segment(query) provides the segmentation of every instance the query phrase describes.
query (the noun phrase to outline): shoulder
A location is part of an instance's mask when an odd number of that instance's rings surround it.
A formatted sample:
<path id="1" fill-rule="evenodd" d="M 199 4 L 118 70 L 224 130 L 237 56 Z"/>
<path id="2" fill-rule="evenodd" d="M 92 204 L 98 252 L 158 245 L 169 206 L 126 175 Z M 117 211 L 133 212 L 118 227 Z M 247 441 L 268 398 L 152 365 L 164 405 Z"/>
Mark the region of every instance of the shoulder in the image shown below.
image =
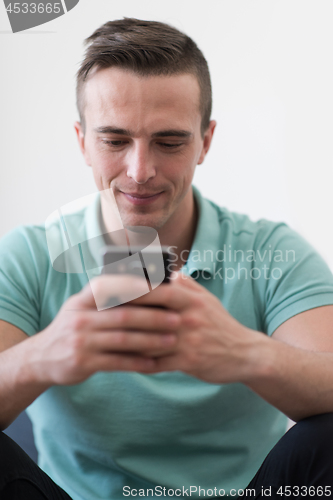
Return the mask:
<path id="1" fill-rule="evenodd" d="M 24 225 L 16 227 L 3 236 L 0 240 L 0 251 L 1 267 L 4 267 L 7 263 L 15 261 L 20 261 L 20 265 L 28 268 L 32 263 L 39 269 L 43 267 L 51 265 L 54 253 L 58 255 L 70 246 L 85 238 L 85 209 L 81 209 L 79 212 L 63 215 L 60 211 L 56 211 L 46 220 L 45 224 L 33 225 Z"/>
<path id="2" fill-rule="evenodd" d="M 0 239 L 0 255 L 2 258 L 7 257 L 9 258 L 14 255 L 26 254 L 32 255 L 42 253 L 46 248 L 45 227 L 41 225 L 27 225 L 25 226 L 19 226 L 11 230 Z"/>
<path id="3" fill-rule="evenodd" d="M 245 240 L 250 240 L 259 245 L 262 244 L 268 240 L 275 240 L 284 237 L 294 237 L 298 234 L 283 221 L 273 221 L 263 218 L 254 221 L 249 215 L 242 213 L 232 211 L 225 207 L 219 205 L 208 199 L 204 199 L 204 202 L 210 205 L 216 213 L 218 222 L 221 229 L 224 233 L 234 237 L 234 239 Z"/>
<path id="4" fill-rule="evenodd" d="M 210 219 L 215 218 L 215 223 L 212 224 L 211 233 L 213 228 L 219 232 L 217 247 L 229 250 L 239 251 L 237 259 L 244 253 L 244 258 L 251 254 L 252 262 L 254 253 L 261 261 L 270 258 L 282 259 L 282 251 L 284 257 L 290 259 L 295 263 L 301 259 L 304 259 L 311 255 L 315 259 L 319 259 L 320 256 L 313 246 L 296 231 L 283 221 L 272 221 L 264 218 L 257 220 L 253 220 L 249 215 L 232 211 L 225 207 L 221 206 L 210 200 L 202 198 L 201 202 L 207 215 L 209 210 L 211 215 Z"/>

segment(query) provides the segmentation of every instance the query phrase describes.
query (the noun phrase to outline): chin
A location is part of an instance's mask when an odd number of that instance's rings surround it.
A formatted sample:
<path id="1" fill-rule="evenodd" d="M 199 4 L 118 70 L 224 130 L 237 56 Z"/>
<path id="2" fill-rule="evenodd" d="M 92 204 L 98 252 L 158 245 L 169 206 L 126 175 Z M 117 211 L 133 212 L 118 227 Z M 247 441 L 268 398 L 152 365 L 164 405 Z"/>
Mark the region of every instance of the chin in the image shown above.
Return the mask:
<path id="1" fill-rule="evenodd" d="M 154 228 L 156 230 L 160 229 L 164 225 L 166 218 L 150 214 L 121 214 L 121 219 L 124 226 L 141 226 Z"/>

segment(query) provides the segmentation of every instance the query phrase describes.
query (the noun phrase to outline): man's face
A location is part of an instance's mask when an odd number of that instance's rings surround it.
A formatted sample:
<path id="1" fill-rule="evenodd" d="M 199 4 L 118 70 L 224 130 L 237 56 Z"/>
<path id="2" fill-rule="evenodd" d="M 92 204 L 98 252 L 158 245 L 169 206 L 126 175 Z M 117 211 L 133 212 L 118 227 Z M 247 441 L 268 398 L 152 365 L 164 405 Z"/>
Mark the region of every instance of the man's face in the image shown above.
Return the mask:
<path id="1" fill-rule="evenodd" d="M 215 125 L 212 121 L 203 139 L 200 132 L 201 116 L 199 109 L 199 85 L 196 78 L 190 74 L 162 76 L 141 77 L 132 72 L 116 68 L 108 68 L 96 72 L 87 82 L 85 88 L 85 118 L 86 128 L 84 136 L 80 124 L 75 124 L 79 142 L 87 164 L 92 167 L 95 181 L 99 190 L 113 189 L 122 221 L 125 226 L 147 226 L 159 229 L 185 212 L 191 205 L 190 200 L 192 195 L 190 187 L 196 165 L 202 162 L 209 148 Z"/>

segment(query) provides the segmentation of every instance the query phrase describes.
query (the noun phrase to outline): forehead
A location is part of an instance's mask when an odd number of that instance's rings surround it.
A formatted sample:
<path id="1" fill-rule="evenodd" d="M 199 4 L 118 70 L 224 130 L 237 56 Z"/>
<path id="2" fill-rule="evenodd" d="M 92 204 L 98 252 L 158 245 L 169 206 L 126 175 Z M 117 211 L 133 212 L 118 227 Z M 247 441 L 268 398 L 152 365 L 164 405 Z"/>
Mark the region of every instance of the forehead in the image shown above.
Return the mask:
<path id="1" fill-rule="evenodd" d="M 185 74 L 166 76 L 140 76 L 132 72 L 118 68 L 109 68 L 96 71 L 87 81 L 84 89 L 85 117 L 87 126 L 97 127 L 111 125 L 110 121 L 116 121 L 116 125 L 127 128 L 140 127 L 173 127 L 177 126 L 194 128 L 201 121 L 200 108 L 200 90 L 198 82 L 195 76 L 190 74 Z M 131 127 L 126 123 L 132 120 Z"/>

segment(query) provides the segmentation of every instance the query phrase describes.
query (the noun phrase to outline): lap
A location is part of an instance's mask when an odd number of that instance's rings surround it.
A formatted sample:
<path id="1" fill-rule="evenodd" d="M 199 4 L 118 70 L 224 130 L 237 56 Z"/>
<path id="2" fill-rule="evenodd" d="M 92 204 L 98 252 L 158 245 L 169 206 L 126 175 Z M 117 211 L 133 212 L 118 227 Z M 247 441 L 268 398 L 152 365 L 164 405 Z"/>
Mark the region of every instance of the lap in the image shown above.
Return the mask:
<path id="1" fill-rule="evenodd" d="M 332 453 L 333 441 L 333 413 L 328 413 L 307 418 L 297 423 L 283 436 L 267 456 L 257 473 L 246 489 L 255 491 L 256 495 L 251 498 L 263 498 L 268 496 L 272 499 L 282 500 L 286 498 L 312 499 L 321 497 L 325 498 L 333 497 L 333 457 Z"/>
<path id="2" fill-rule="evenodd" d="M 255 476 L 246 489 L 256 493 L 247 496 L 254 498 L 263 498 L 268 496 L 272 499 L 295 498 L 303 499 L 333 496 L 333 455 L 331 451 L 333 444 L 333 413 L 310 417 L 299 422 L 287 432 L 270 452 Z M 2 500 L 25 500 L 30 497 L 36 500 L 71 500 L 68 494 L 61 488 L 45 473 L 36 464 L 14 441 L 5 434 L 0 431 L 0 496 Z M 291 496 L 284 487 L 291 487 Z M 286 495 L 278 494 L 279 490 L 281 494 L 286 491 Z M 304 487 L 301 491 L 296 488 Z"/>

